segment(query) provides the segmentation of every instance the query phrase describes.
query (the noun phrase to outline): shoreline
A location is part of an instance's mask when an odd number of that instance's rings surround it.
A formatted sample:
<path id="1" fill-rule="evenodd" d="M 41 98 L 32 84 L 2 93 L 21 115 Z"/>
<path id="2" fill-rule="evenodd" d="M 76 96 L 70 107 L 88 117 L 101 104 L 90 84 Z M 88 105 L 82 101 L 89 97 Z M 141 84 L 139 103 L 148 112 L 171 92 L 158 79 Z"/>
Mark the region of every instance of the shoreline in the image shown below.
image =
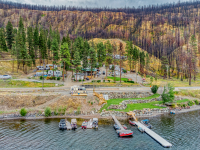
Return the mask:
<path id="1" fill-rule="evenodd" d="M 52 119 L 69 118 L 71 119 L 74 118 L 86 119 L 97 118 L 102 120 L 106 119 L 104 120 L 112 120 L 112 117 L 111 116 L 107 116 L 103 117 L 99 115 L 101 114 L 95 114 L 91 115 L 84 115 L 70 116 L 72 115 L 68 116 L 57 116 L 43 117 L 39 116 L 41 117 L 20 117 L 4 118 L 0 118 L 0 121 L 11 120 L 37 120 L 48 119 Z M 175 111 L 176 114 L 187 113 L 193 111 L 200 110 L 200 105 L 195 105 L 193 106 L 189 109 L 183 109 L 179 111 Z M 156 117 L 162 115 L 169 114 L 169 112 L 167 113 L 155 113 L 152 115 L 147 115 L 139 116 L 135 116 L 138 118 L 147 118 Z M 117 118 L 121 120 L 125 120 L 129 118 L 127 117 L 120 117 L 116 116 Z"/>

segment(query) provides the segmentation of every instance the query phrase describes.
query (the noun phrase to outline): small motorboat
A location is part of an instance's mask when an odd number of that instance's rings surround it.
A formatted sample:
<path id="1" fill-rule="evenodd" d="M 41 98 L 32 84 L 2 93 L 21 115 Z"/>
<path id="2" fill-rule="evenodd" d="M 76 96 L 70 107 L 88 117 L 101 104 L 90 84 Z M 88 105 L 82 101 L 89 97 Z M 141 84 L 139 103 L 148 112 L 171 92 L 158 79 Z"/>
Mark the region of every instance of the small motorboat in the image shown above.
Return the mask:
<path id="1" fill-rule="evenodd" d="M 115 130 L 120 130 L 120 128 L 117 124 L 113 124 L 115 125 L 113 126 Z M 128 128 L 124 125 L 121 126 L 126 130 Z"/>
<path id="2" fill-rule="evenodd" d="M 136 126 L 136 123 L 135 125 L 134 121 L 129 120 L 129 124 L 134 125 L 132 126 Z"/>
<path id="3" fill-rule="evenodd" d="M 138 126 L 138 130 L 143 133 L 144 133 L 144 129 Z"/>
<path id="4" fill-rule="evenodd" d="M 77 129 L 77 120 L 75 119 L 71 119 L 71 123 L 72 129 L 73 130 Z"/>
<path id="5" fill-rule="evenodd" d="M 133 131 L 129 130 L 126 130 L 122 131 L 118 130 L 117 132 L 120 137 L 126 137 L 133 136 Z"/>
<path id="6" fill-rule="evenodd" d="M 175 111 L 172 110 L 171 112 L 170 110 L 170 114 L 175 114 Z"/>
<path id="7" fill-rule="evenodd" d="M 88 122 L 86 121 L 85 120 L 82 124 L 82 129 L 87 129 Z"/>
<path id="8" fill-rule="evenodd" d="M 152 126 L 149 121 L 148 119 L 144 119 L 146 120 L 142 120 L 141 123 L 150 129 L 152 128 Z"/>
<path id="9" fill-rule="evenodd" d="M 61 119 L 59 123 L 59 129 L 62 130 L 66 130 L 67 128 L 65 119 Z"/>
<path id="10" fill-rule="evenodd" d="M 98 128 L 98 119 L 97 118 L 93 118 L 92 127 L 94 128 Z"/>

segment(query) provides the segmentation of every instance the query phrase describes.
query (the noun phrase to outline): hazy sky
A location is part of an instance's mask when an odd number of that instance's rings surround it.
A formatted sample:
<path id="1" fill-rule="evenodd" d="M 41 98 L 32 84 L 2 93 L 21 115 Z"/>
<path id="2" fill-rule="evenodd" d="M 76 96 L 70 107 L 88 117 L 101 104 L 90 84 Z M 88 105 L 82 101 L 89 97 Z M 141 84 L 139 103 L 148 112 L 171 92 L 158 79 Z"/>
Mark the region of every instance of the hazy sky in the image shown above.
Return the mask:
<path id="1" fill-rule="evenodd" d="M 179 0 L 167 0 L 166 1 L 160 0 L 7 0 L 10 1 L 23 3 L 32 4 L 50 5 L 58 5 L 75 6 L 79 6 L 86 7 L 84 6 L 91 7 L 101 7 L 105 6 L 114 7 L 123 7 L 127 6 L 132 7 L 134 6 L 135 7 L 147 5 L 157 4 L 168 3 L 178 2 Z M 188 1 L 192 1 L 190 0 L 180 0 L 181 1 L 181 2 Z"/>

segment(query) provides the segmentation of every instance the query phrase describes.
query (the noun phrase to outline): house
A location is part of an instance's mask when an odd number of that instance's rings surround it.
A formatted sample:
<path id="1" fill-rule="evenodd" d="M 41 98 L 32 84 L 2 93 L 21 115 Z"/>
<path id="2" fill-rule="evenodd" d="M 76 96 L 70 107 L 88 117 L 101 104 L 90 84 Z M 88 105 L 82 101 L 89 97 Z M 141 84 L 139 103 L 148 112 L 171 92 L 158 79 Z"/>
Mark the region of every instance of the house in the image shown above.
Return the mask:
<path id="1" fill-rule="evenodd" d="M 62 77 L 62 71 L 56 70 L 57 71 L 49 70 L 48 72 L 48 76 L 53 76 L 53 72 L 54 74 L 54 76 L 57 77 Z"/>
<path id="2" fill-rule="evenodd" d="M 43 71 L 39 71 L 35 73 L 37 74 L 34 76 L 43 76 Z M 47 73 L 48 72 L 44 71 L 44 75 L 47 75 Z"/>
<path id="3" fill-rule="evenodd" d="M 86 74 L 87 78 L 91 79 L 91 68 L 86 68 L 81 70 L 84 71 Z M 92 70 L 92 76 L 94 79 L 97 75 L 97 70 L 98 69 L 94 68 Z"/>

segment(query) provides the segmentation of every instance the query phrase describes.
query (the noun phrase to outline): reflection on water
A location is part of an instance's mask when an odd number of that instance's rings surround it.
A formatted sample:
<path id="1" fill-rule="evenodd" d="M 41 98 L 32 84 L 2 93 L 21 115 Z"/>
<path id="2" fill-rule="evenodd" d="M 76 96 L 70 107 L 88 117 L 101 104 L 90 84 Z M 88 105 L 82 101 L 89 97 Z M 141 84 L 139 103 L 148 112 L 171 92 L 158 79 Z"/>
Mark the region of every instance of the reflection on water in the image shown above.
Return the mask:
<path id="1" fill-rule="evenodd" d="M 165 149 L 146 134 L 142 134 L 138 131 L 136 127 L 131 126 L 127 124 L 127 120 L 125 123 L 129 129 L 130 129 L 134 132 L 134 136 L 130 138 L 119 138 L 113 128 L 113 122 L 103 121 L 100 124 L 98 130 L 82 130 L 80 126 L 82 121 L 85 119 L 78 119 L 79 128 L 75 131 L 62 131 L 58 129 L 58 124 L 61 119 L 44 119 L 42 120 L 32 120 L 28 121 L 24 120 L 16 120 L 0 121 L 0 149 L 8 150 L 15 149 L 19 150 L 24 149 L 34 150 L 37 149 L 41 150 L 48 149 L 56 149 L 63 150 L 61 149 L 88 150 L 105 150 L 119 150 L 124 149 L 129 150 L 160 150 Z M 173 144 L 173 146 L 171 149 L 179 150 L 184 150 L 186 149 L 191 150 L 200 149 L 200 129 L 199 127 L 200 119 L 199 115 L 200 111 L 194 111 L 194 112 L 172 115 L 163 115 L 158 117 L 148 118 L 153 126 L 153 130 L 161 136 Z M 102 123 L 106 122 L 106 124 Z"/>

